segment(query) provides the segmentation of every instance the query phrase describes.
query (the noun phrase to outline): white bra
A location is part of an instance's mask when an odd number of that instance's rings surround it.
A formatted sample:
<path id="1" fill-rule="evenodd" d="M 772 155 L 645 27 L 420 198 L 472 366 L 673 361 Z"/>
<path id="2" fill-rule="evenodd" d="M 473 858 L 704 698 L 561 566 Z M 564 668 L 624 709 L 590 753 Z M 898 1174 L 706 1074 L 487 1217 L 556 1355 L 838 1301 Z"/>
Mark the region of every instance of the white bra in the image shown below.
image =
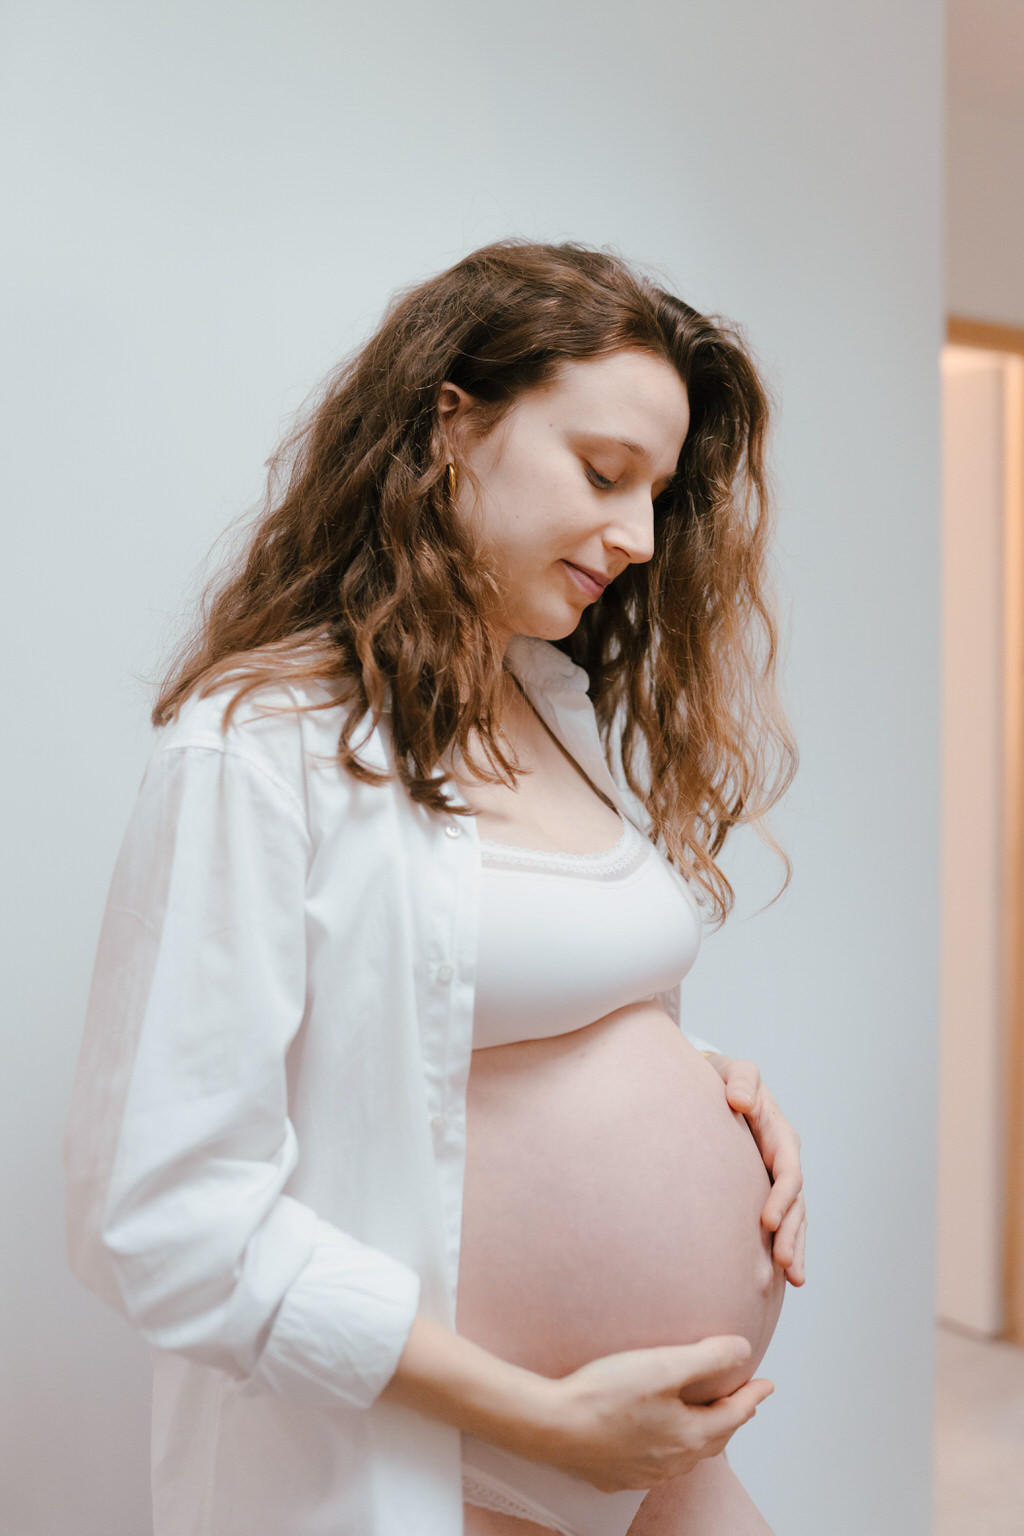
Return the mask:
<path id="1" fill-rule="evenodd" d="M 637 827 L 620 815 L 622 835 L 611 849 L 589 853 L 536 850 L 480 839 L 482 866 L 480 928 L 472 1046 L 477 1048 L 566 1033 L 591 1023 L 617 1008 L 671 989 L 691 968 L 699 948 L 702 924 L 696 901 L 680 874 Z"/>

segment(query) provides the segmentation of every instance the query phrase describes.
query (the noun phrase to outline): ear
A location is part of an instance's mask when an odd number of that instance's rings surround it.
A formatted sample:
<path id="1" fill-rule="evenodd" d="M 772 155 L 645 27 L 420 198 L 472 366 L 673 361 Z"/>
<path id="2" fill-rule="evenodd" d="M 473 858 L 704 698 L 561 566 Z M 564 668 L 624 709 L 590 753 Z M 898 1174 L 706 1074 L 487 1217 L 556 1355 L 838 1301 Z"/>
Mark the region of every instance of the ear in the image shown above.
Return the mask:
<path id="1" fill-rule="evenodd" d="M 447 424 L 451 425 L 457 416 L 470 410 L 474 403 L 474 398 L 466 390 L 446 380 L 441 386 L 438 399 L 438 410 L 440 418 Z"/>
<path id="2" fill-rule="evenodd" d="M 457 441 L 460 426 L 470 413 L 475 403 L 474 397 L 465 390 L 449 381 L 445 381 L 440 388 L 437 405 L 438 419 L 444 436 L 451 441 Z"/>

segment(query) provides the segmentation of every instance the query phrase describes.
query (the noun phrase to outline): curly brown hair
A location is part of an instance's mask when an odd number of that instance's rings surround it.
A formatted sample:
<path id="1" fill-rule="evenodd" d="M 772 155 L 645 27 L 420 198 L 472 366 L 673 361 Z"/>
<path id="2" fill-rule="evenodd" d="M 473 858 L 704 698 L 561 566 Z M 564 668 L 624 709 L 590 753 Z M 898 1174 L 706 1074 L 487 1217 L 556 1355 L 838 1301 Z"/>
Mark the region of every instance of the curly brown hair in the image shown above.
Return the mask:
<path id="1" fill-rule="evenodd" d="M 230 677 L 240 684 L 224 715 L 224 729 L 243 696 L 266 684 L 322 684 L 323 701 L 300 707 L 346 706 L 337 752 L 340 766 L 367 784 L 389 778 L 360 761 L 352 738 L 369 711 L 374 727 L 389 704 L 397 774 L 411 798 L 440 813 L 473 814 L 446 799 L 448 749 L 456 745 L 481 778 L 515 784 L 516 774 L 497 737 L 503 647 L 486 617 L 499 590 L 499 573 L 452 506 L 445 473 L 452 452 L 439 428 L 438 399 L 442 382 L 457 383 L 480 403 L 476 431 L 489 432 L 522 392 L 550 382 L 566 364 L 629 349 L 643 349 L 673 364 L 688 389 L 691 421 L 673 480 L 656 501 L 654 558 L 628 567 L 557 646 L 589 675 L 589 691 L 609 765 L 616 750 L 627 784 L 647 811 L 650 835 L 709 899 L 720 924 L 734 905 L 734 892 L 715 860 L 733 826 L 749 823 L 782 859 L 789 885 L 791 864 L 763 822 L 797 771 L 797 749 L 777 697 L 778 629 L 768 591 L 767 562 L 773 502 L 766 463 L 769 398 L 739 327 L 719 317 L 703 315 L 613 254 L 574 242 L 550 245 L 508 238 L 477 250 L 443 272 L 396 295 L 375 334 L 335 371 L 271 460 L 267 495 L 240 554 L 204 590 L 195 627 L 176 651 L 150 716 L 155 727 L 168 723 L 194 689 L 203 697 Z M 494 765 L 493 773 L 472 757 L 472 734 Z"/>

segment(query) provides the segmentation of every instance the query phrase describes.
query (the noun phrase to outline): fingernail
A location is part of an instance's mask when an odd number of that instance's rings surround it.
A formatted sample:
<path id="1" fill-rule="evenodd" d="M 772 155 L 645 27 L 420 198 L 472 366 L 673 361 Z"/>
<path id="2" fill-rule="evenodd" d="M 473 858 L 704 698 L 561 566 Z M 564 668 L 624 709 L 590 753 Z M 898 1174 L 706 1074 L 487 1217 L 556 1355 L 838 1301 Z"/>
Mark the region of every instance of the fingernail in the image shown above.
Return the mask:
<path id="1" fill-rule="evenodd" d="M 738 1362 L 747 1359 L 751 1353 L 751 1345 L 746 1339 L 739 1339 L 736 1344 L 736 1358 Z"/>

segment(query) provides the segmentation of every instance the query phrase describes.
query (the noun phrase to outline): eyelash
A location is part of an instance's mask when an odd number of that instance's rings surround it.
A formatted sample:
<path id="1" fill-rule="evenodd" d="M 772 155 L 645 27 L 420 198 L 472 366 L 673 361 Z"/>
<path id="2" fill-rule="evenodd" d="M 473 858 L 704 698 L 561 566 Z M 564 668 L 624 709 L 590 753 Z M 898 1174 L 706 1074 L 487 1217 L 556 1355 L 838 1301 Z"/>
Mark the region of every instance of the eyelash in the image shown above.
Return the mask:
<path id="1" fill-rule="evenodd" d="M 584 461 L 587 476 L 596 488 L 603 491 L 614 487 L 615 482 L 603 476 L 588 463 Z M 654 500 L 653 506 L 655 519 L 662 517 L 669 508 L 668 498 L 671 487 L 667 487 Z"/>
<path id="2" fill-rule="evenodd" d="M 615 482 L 603 476 L 588 463 L 585 466 L 588 477 L 596 488 L 603 490 L 610 489 L 615 483 Z"/>

